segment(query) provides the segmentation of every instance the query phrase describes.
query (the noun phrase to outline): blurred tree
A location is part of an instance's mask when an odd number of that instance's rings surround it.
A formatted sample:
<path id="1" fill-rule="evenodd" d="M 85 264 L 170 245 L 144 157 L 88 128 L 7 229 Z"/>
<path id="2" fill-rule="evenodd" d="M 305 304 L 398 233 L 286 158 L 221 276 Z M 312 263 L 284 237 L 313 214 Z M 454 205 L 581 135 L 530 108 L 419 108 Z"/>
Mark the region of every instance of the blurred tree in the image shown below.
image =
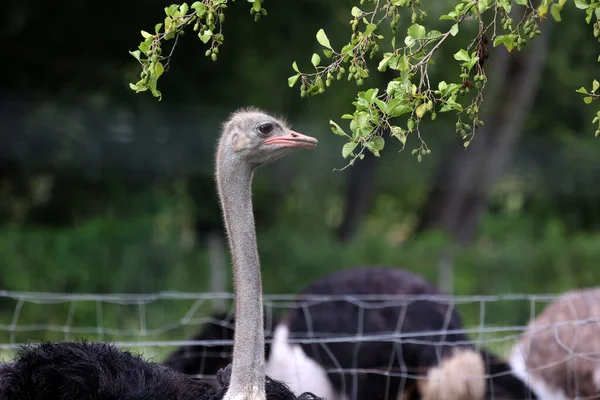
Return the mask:
<path id="1" fill-rule="evenodd" d="M 472 145 L 470 151 L 465 152 L 462 143 L 455 143 L 446 154 L 427 200 L 421 209 L 417 232 L 443 227 L 458 243 L 465 244 L 473 238 L 481 215 L 487 207 L 490 190 L 509 165 L 527 116 L 531 110 L 537 91 L 546 56 L 549 33 L 545 32 L 541 38 L 534 42 L 532 51 L 522 54 L 497 51 L 490 57 L 493 64 L 493 87 L 489 89 L 487 96 L 488 105 L 485 115 L 488 124 L 480 129 L 478 139 Z"/>

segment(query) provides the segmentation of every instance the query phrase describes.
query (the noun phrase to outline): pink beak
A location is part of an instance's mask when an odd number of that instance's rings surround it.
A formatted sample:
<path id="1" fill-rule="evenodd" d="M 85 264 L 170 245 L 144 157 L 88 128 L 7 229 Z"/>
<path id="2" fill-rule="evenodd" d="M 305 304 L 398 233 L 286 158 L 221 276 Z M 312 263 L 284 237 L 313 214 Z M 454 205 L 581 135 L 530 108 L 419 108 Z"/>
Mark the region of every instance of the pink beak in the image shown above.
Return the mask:
<path id="1" fill-rule="evenodd" d="M 286 147 L 301 148 L 311 149 L 316 147 L 318 143 L 318 139 L 290 130 L 286 134 L 282 136 L 278 136 L 266 139 L 263 144 L 270 145 L 274 144 L 279 145 Z"/>

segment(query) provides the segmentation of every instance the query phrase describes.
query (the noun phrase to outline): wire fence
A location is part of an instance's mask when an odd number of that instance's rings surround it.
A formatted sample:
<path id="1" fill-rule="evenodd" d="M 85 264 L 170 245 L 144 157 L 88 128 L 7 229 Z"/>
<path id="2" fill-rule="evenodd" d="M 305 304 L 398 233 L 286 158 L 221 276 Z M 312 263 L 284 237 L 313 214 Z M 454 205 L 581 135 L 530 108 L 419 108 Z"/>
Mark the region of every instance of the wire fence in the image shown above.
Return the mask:
<path id="1" fill-rule="evenodd" d="M 41 339 L 48 332 L 63 334 L 65 340 L 71 340 L 72 336 L 99 335 L 116 336 L 131 339 L 115 341 L 118 346 L 155 347 L 203 344 L 208 346 L 215 345 L 232 344 L 229 340 L 199 341 L 182 339 L 139 341 L 142 337 L 165 336 L 182 327 L 197 328 L 205 324 L 214 324 L 233 328 L 233 321 L 218 320 L 211 316 L 211 302 L 215 300 L 233 302 L 233 293 L 200 293 L 169 291 L 145 294 L 82 294 L 39 292 L 0 291 L 0 307 L 5 310 L 14 305 L 12 313 L 4 312 L 0 317 L 0 331 L 9 335 L 10 340 L 0 343 L 0 349 L 14 349 L 26 343 L 17 339 L 19 333 L 38 333 Z M 527 327 L 527 323 L 550 302 L 557 300 L 561 296 L 556 294 L 514 294 L 477 296 L 441 295 L 317 295 L 278 294 L 264 296 L 267 332 L 273 329 L 273 316 L 292 308 L 304 308 L 329 302 L 346 302 L 366 310 L 372 310 L 407 306 L 418 301 L 427 301 L 450 306 L 447 311 L 464 308 L 477 309 L 479 323 L 444 332 L 471 335 L 476 343 L 478 334 L 495 334 L 501 336 L 494 339 L 484 339 L 480 344 L 516 340 Z M 431 335 L 432 331 L 410 332 L 395 332 L 383 334 L 340 338 L 332 337 L 316 339 L 312 336 L 326 332 L 306 332 L 308 337 L 290 340 L 299 343 L 315 343 L 356 342 L 378 340 L 399 340 Z M 520 324 L 498 324 L 497 317 L 495 323 L 486 324 L 486 310 L 502 302 L 502 308 L 516 310 L 529 309 L 529 317 Z M 583 318 L 575 321 L 557 323 L 547 327 L 558 327 L 564 325 L 598 323 L 597 318 Z M 43 313 L 28 313 L 27 307 L 45 309 Z M 40 322 L 45 317 L 62 323 Z M 85 318 L 77 319 L 78 307 Z M 113 316 L 113 321 L 106 321 L 106 315 Z M 27 343 L 35 340 L 35 335 L 31 335 Z M 117 317 L 127 314 L 125 319 Z"/>
<path id="2" fill-rule="evenodd" d="M 215 312 L 211 302 L 232 304 L 233 293 L 217 293 L 163 292 L 143 294 L 80 294 L 0 291 L 0 356 L 6 360 L 12 357 L 19 346 L 29 343 L 82 339 L 109 341 L 120 347 L 140 352 L 146 357 L 162 363 L 169 355 L 172 362 L 176 349 L 186 348 L 181 357 L 219 358 L 226 363 L 230 360 L 234 323 L 232 307 Z M 312 307 L 330 302 L 343 302 L 361 310 L 354 322 L 357 326 L 342 335 L 333 334 L 307 321 L 305 331 L 296 333 L 288 342 L 309 345 L 318 345 L 335 358 L 331 350 L 336 344 L 349 343 L 358 345 L 376 342 L 409 343 L 419 346 L 433 345 L 442 346 L 472 345 L 489 350 L 503 358 L 507 357 L 513 347 L 527 330 L 529 323 L 553 302 L 564 296 L 556 294 L 517 294 L 474 296 L 422 295 L 311 295 L 282 294 L 264 296 L 266 343 L 273 344 L 273 331 L 279 319 L 287 310 L 296 309 L 310 312 Z M 567 355 L 561 363 L 578 358 L 600 365 L 600 303 L 586 310 L 574 309 L 571 316 L 564 315 L 537 325 L 536 333 L 550 330 Z M 379 332 L 368 328 L 369 320 L 363 315 L 370 310 L 403 309 L 420 301 L 426 301 L 444 306 L 445 320 L 449 321 L 452 313 L 459 313 L 465 323 L 458 327 L 423 325 L 426 329 L 393 329 Z M 346 365 L 336 360 L 337 365 L 326 369 L 329 373 L 378 374 L 389 377 L 416 378 L 424 372 L 393 368 L 391 360 L 388 368 L 361 368 L 358 364 Z M 598 348 L 587 346 L 587 352 L 579 349 L 577 341 L 561 341 L 560 328 L 579 329 L 585 326 L 592 327 L 597 334 Z M 214 377 L 215 370 L 204 373 L 199 366 L 196 375 L 203 377 Z M 208 327 L 216 328 L 211 335 L 197 336 L 199 331 Z M 415 318 L 409 314 L 401 313 L 396 326 L 404 326 L 403 318 Z M 466 340 L 444 339 L 454 335 L 463 335 Z M 195 353 L 189 351 L 194 348 L 199 350 Z M 330 316 L 334 321 L 339 316 Z"/>

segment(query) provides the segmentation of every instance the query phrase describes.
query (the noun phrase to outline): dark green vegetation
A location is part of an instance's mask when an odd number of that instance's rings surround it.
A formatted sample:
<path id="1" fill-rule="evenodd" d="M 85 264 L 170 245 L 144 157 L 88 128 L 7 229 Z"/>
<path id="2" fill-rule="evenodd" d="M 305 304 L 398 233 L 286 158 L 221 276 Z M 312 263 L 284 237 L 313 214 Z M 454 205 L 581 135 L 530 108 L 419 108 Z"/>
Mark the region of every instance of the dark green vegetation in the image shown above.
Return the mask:
<path id="1" fill-rule="evenodd" d="M 313 34 L 323 27 L 334 44 L 345 39 L 350 1 L 268 2 L 269 15 L 254 24 L 244 3 L 230 7 L 224 33 L 227 39 L 216 64 L 206 58 L 195 37 L 182 37 L 171 61 L 172 71 L 161 78 L 162 102 L 132 93 L 127 84 L 138 77 L 138 66 L 127 52 L 139 39 L 139 28 L 162 18 L 164 2 L 150 1 L 85 3 L 70 1 L 60 7 L 44 2 L 10 0 L 0 19 L 0 48 L 4 57 L 0 96 L 0 284 L 1 290 L 82 293 L 140 293 L 170 290 L 202 292 L 210 290 L 207 235 L 222 230 L 212 174 L 212 156 L 220 122 L 236 107 L 252 104 L 287 116 L 296 130 L 320 138 L 318 150 L 295 155 L 257 173 L 254 201 L 266 293 L 292 293 L 326 271 L 363 264 L 392 264 L 415 271 L 437 282 L 439 260 L 454 243 L 454 294 L 544 293 L 597 284 L 600 235 L 599 143 L 588 131 L 595 107 L 585 105 L 571 87 L 585 85 L 595 77 L 598 46 L 585 24 L 554 24 L 546 31 L 548 47 L 535 50 L 542 66 L 531 67 L 532 57 L 507 55 L 503 48 L 490 52 L 491 73 L 505 78 L 504 90 L 489 93 L 486 124 L 465 152 L 451 116 L 441 116 L 422 129 L 433 152 L 420 163 L 391 141 L 383 158 L 366 157 L 341 173 L 332 171 L 345 165 L 339 154 L 343 139 L 329 132 L 329 118 L 349 112 L 356 86 L 342 83 L 307 101 L 286 85 L 291 62 L 320 49 Z M 150 330 L 180 319 L 194 302 L 162 300 L 146 306 L 141 317 L 139 305 L 111 305 L 77 301 L 72 322 L 68 323 L 72 303 L 35 305 L 2 297 L 0 307 L 0 343 L 65 338 L 65 332 L 17 332 L 9 328 L 40 324 L 131 329 L 136 336 L 89 333 L 88 337 L 122 340 L 156 340 L 156 335 L 141 336 L 140 317 Z M 518 306 L 502 303 L 485 309 L 485 325 L 523 325 L 529 316 L 529 303 L 521 302 Z M 451 53 L 441 53 L 430 75 L 457 74 L 459 68 Z M 162 333 L 159 338 L 184 339 L 196 328 L 192 326 Z M 469 324 L 479 324 L 479 310 L 477 305 L 462 308 Z M 578 10 L 564 9 L 563 19 L 579 19 Z M 377 88 L 384 79 L 375 75 L 364 82 Z M 207 302 L 195 313 L 197 319 L 210 309 Z"/>

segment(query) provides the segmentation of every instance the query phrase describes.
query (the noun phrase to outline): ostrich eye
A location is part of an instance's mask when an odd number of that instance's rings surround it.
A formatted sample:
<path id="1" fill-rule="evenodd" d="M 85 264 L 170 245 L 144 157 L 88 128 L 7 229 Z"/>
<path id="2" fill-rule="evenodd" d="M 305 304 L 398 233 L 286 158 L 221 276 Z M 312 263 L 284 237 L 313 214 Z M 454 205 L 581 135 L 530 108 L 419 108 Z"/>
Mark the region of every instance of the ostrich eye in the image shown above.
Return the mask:
<path id="1" fill-rule="evenodd" d="M 273 124 L 269 122 L 265 122 L 265 123 L 260 124 L 257 129 L 260 135 L 265 137 L 271 135 L 274 129 L 274 125 Z"/>

